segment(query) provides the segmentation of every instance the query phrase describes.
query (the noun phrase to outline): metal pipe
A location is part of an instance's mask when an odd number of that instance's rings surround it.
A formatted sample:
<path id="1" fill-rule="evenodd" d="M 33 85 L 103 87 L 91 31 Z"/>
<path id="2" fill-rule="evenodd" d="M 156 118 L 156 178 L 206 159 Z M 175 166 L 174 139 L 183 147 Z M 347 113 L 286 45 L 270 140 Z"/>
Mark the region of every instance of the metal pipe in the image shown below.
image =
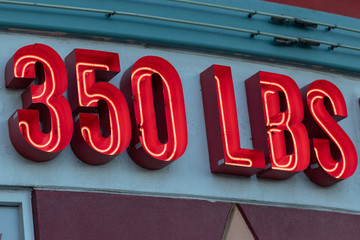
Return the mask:
<path id="1" fill-rule="evenodd" d="M 1 0 L 0 3 L 7 4 L 17 5 L 28 6 L 40 7 L 51 8 L 68 10 L 81 11 L 89 12 L 102 13 L 111 13 L 114 11 L 89 8 L 76 7 L 59 5 L 49 4 L 40 3 L 30 2 L 12 1 L 5 1 Z"/>

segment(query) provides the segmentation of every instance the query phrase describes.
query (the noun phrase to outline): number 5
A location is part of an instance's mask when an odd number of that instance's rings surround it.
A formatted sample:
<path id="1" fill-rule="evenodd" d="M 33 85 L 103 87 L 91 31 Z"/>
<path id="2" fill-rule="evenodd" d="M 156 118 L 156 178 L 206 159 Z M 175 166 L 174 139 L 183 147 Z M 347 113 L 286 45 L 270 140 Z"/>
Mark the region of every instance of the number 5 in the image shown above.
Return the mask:
<path id="1" fill-rule="evenodd" d="M 74 135 L 71 144 L 74 153 L 84 162 L 95 165 L 105 164 L 126 149 L 130 141 L 131 135 L 131 129 L 129 111 L 126 101 L 121 91 L 111 84 L 106 82 L 115 76 L 120 71 L 119 56 L 115 53 L 81 49 L 76 49 L 65 58 L 70 83 L 69 92 L 69 101 L 75 118 Z"/>

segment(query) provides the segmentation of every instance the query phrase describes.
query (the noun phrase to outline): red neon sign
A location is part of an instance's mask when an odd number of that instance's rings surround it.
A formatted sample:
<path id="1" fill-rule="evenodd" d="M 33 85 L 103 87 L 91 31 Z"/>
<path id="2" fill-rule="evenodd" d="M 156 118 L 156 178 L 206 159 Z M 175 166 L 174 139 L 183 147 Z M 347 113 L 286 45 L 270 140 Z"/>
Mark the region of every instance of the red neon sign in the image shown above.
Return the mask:
<path id="1" fill-rule="evenodd" d="M 114 53 L 80 49 L 75 49 L 65 60 L 67 65 L 70 84 L 69 91 L 69 98 L 72 109 L 74 115 L 79 114 L 75 119 L 74 137 L 70 143 L 74 152 L 81 160 L 90 164 L 98 165 L 107 163 L 117 155 L 126 149 L 130 141 L 131 128 L 128 108 L 124 97 L 119 89 L 107 82 L 112 78 L 120 71 L 120 67 L 118 54 Z"/>
<path id="2" fill-rule="evenodd" d="M 72 149 L 79 159 L 87 163 L 96 165 L 105 164 L 128 147 L 128 153 L 135 162 L 148 169 L 161 169 L 183 155 L 187 146 L 187 130 L 183 91 L 180 78 L 174 67 L 167 61 L 159 57 L 150 56 L 139 59 L 124 75 L 120 86 L 123 93 L 109 82 L 120 70 L 119 56 L 115 53 L 80 49 L 75 49 L 65 60 L 70 83 L 68 93 L 70 105 L 62 95 L 67 90 L 67 79 L 65 66 L 59 55 L 50 47 L 40 44 L 24 46 L 16 52 L 6 65 L 5 78 L 7 88 L 26 88 L 22 95 L 23 108 L 16 111 L 9 119 L 9 132 L 11 141 L 15 148 L 22 156 L 35 161 L 46 161 L 53 158 L 71 142 Z M 200 73 L 211 171 L 217 173 L 223 173 L 247 176 L 257 173 L 259 177 L 267 178 L 286 179 L 303 170 L 313 182 L 323 186 L 331 185 L 352 175 L 357 167 L 357 153 L 351 140 L 337 122 L 347 116 L 346 103 L 339 89 L 330 82 L 323 80 L 316 81 L 302 89 L 303 101 L 297 84 L 289 77 L 275 73 L 259 72 L 245 81 L 254 150 L 240 148 L 240 142 L 234 90 L 230 67 L 215 65 Z M 74 133 L 71 110 L 74 117 Z M 28 87 L 34 80 L 36 84 Z M 305 107 L 305 119 L 304 115 L 303 100 Z"/>
<path id="3" fill-rule="evenodd" d="M 145 168 L 154 169 L 159 169 L 166 166 L 178 158 L 184 153 L 187 146 L 187 131 L 184 99 L 180 77 L 174 67 L 168 62 L 160 57 L 148 56 L 140 59 L 131 67 L 131 71 L 123 77 L 120 88 L 124 93 L 130 107 L 130 111 L 132 118 L 132 125 L 133 133 L 128 152 L 134 161 Z M 154 102 L 160 98 L 163 100 L 163 108 L 156 113 L 154 106 Z M 158 78 L 157 88 L 160 88 L 160 92 L 155 90 L 154 78 Z M 164 126 L 157 125 L 157 121 L 162 121 Z M 160 140 L 160 135 L 165 135 L 167 135 Z M 163 110 L 163 114 L 158 113 Z M 155 91 L 158 94 L 154 95 Z"/>
<path id="4" fill-rule="evenodd" d="M 26 88 L 22 95 L 23 108 L 16 111 L 9 119 L 9 132 L 12 143 L 16 150 L 23 156 L 34 161 L 46 161 L 55 157 L 67 146 L 71 139 L 73 126 L 71 111 L 68 102 L 62 95 L 67 90 L 67 79 L 65 66 L 60 56 L 51 48 L 45 45 L 39 44 L 34 44 L 19 49 L 9 61 L 6 66 L 5 73 L 6 88 Z M 29 84 L 37 79 L 38 85 L 29 86 Z"/>
<path id="5" fill-rule="evenodd" d="M 305 127 L 301 122 L 303 118 L 304 114 L 301 96 L 299 89 L 294 81 L 290 77 L 283 75 L 265 72 L 260 72 L 246 80 L 246 87 L 251 127 L 253 131 L 253 144 L 256 149 L 262 149 L 265 153 L 267 166 L 265 170 L 257 175 L 261 177 L 268 178 L 285 179 L 307 168 L 310 158 L 308 135 Z M 269 144 L 264 144 L 266 138 Z M 266 126 L 266 130 L 262 127 Z"/>
<path id="6" fill-rule="evenodd" d="M 200 74 L 204 108 L 208 145 L 211 171 L 218 173 L 226 173 L 246 176 L 250 176 L 265 168 L 265 161 L 263 151 L 244 149 L 240 148 L 240 143 L 239 132 L 234 91 L 230 67 L 214 65 Z"/>
<path id="7" fill-rule="evenodd" d="M 351 140 L 341 127 L 336 123 L 347 116 L 347 112 L 345 100 L 339 89 L 333 84 L 325 80 L 318 80 L 303 89 L 304 94 L 308 108 L 308 110 L 304 121 L 308 129 L 311 142 L 312 153 L 310 166 L 305 172 L 313 182 L 323 186 L 328 186 L 351 176 L 355 171 L 357 167 L 357 155 L 356 150 Z"/>

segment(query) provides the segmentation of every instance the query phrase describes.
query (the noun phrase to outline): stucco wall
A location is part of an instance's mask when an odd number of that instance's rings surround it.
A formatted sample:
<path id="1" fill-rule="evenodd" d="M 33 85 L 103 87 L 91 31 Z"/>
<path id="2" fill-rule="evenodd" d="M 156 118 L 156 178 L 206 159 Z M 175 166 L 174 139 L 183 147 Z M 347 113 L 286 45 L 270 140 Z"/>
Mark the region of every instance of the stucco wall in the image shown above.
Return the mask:
<path id="1" fill-rule="evenodd" d="M 188 128 L 188 146 L 184 155 L 169 166 L 161 170 L 152 171 L 141 168 L 132 161 L 125 151 L 109 163 L 101 166 L 90 166 L 77 159 L 69 146 L 55 159 L 48 162 L 40 163 L 30 161 L 21 157 L 12 146 L 8 134 L 7 120 L 15 110 L 21 107 L 21 90 L 5 89 L 4 78 L 0 77 L 0 113 L 0 128 L 2 133 L 0 137 L 0 185 L 19 186 L 29 186 L 41 188 L 69 189 L 123 192 L 131 194 L 194 198 L 252 203 L 321 209 L 333 209 L 346 212 L 359 213 L 360 207 L 357 200 L 360 194 L 359 185 L 360 181 L 359 170 L 350 178 L 331 187 L 324 188 L 313 184 L 303 172 L 285 181 L 259 179 L 254 176 L 250 178 L 226 175 L 218 175 L 210 173 L 199 74 L 213 64 L 230 66 L 232 70 L 238 113 L 241 143 L 243 148 L 252 148 L 244 84 L 246 79 L 261 70 L 287 75 L 294 79 L 300 88 L 318 79 L 325 79 L 331 81 L 343 92 L 350 116 L 339 123 L 349 135 L 359 152 L 360 132 L 358 99 L 360 95 L 360 87 L 356 77 L 348 76 L 305 68 L 300 68 L 272 63 L 258 62 L 235 58 L 166 49 L 154 48 L 98 41 L 88 41 L 76 39 L 46 37 L 8 33 L 0 33 L 3 44 L 0 47 L 0 67 L 4 68 L 7 61 L 20 47 L 35 43 L 47 44 L 54 49 L 64 58 L 75 48 L 82 48 L 115 52 L 119 54 L 122 71 L 110 82 L 118 87 L 123 72 L 142 56 L 151 55 L 159 56 L 169 61 L 179 73 L 183 84 Z"/>

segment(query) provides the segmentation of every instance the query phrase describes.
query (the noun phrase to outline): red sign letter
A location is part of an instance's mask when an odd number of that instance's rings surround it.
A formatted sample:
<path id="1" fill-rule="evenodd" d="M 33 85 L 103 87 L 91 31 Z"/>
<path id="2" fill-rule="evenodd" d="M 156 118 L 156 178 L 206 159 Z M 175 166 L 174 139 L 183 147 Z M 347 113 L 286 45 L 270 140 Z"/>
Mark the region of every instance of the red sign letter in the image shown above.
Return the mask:
<path id="1" fill-rule="evenodd" d="M 303 170 L 308 166 L 310 157 L 309 143 L 307 131 L 301 122 L 303 118 L 304 114 L 301 96 L 299 89 L 296 84 L 290 77 L 283 75 L 265 72 L 260 72 L 246 80 L 246 87 L 253 142 L 255 148 L 263 149 L 266 155 L 266 170 L 259 173 L 259 177 L 281 179 L 285 179 Z"/>
<path id="2" fill-rule="evenodd" d="M 217 173 L 224 173 L 247 176 L 250 176 L 265 168 L 265 163 L 264 154 L 262 151 L 246 149 L 241 149 L 240 144 L 238 123 L 234 91 L 230 67 L 214 65 L 201 73 L 201 83 L 205 117 L 209 155 L 210 161 L 211 171 Z"/>
<path id="3" fill-rule="evenodd" d="M 130 107 L 133 126 L 133 132 L 129 150 L 129 154 L 136 163 L 146 168 L 153 169 L 159 169 L 164 167 L 183 154 L 187 145 L 187 128 L 183 92 L 180 78 L 175 69 L 171 64 L 162 58 L 152 56 L 148 56 L 140 59 L 131 67 L 131 75 L 125 74 L 121 82 L 121 89 L 124 93 Z"/>
<path id="4" fill-rule="evenodd" d="M 67 146 L 71 139 L 73 126 L 71 111 L 68 102 L 62 95 L 67 90 L 67 79 L 65 66 L 60 56 L 51 48 L 45 45 L 38 44 L 23 47 L 17 51 L 7 64 L 5 73 L 6 87 L 21 88 L 27 88 L 22 95 L 23 109 L 17 110 L 9 120 L 9 128 L 10 138 L 16 150 L 23 156 L 34 161 L 47 161 L 57 156 L 57 154 Z M 28 87 L 33 80 L 37 80 L 38 85 L 32 85 Z"/>
<path id="5" fill-rule="evenodd" d="M 130 140 L 131 129 L 129 113 L 125 98 L 119 89 L 107 82 L 117 74 L 120 70 L 119 58 L 118 54 L 114 53 L 81 49 L 76 49 L 65 58 L 70 82 L 69 93 L 69 99 L 74 115 L 79 114 L 75 119 L 75 127 L 74 136 L 71 142 L 72 149 L 77 156 L 83 161 L 90 164 L 98 165 L 107 163 L 117 155 L 126 149 Z"/>
<path id="6" fill-rule="evenodd" d="M 352 142 L 348 136 L 336 122 L 347 117 L 346 103 L 340 91 L 336 86 L 329 82 L 324 80 L 318 80 L 310 84 L 307 88 L 304 88 L 304 94 L 306 90 L 306 100 L 309 110 L 307 113 L 304 121 L 309 131 L 309 135 L 312 140 L 311 143 L 313 150 L 311 154 L 311 163 L 309 167 L 305 172 L 313 182 L 323 186 L 328 186 L 351 176 L 355 171 L 357 167 L 357 155 L 356 150 Z"/>

